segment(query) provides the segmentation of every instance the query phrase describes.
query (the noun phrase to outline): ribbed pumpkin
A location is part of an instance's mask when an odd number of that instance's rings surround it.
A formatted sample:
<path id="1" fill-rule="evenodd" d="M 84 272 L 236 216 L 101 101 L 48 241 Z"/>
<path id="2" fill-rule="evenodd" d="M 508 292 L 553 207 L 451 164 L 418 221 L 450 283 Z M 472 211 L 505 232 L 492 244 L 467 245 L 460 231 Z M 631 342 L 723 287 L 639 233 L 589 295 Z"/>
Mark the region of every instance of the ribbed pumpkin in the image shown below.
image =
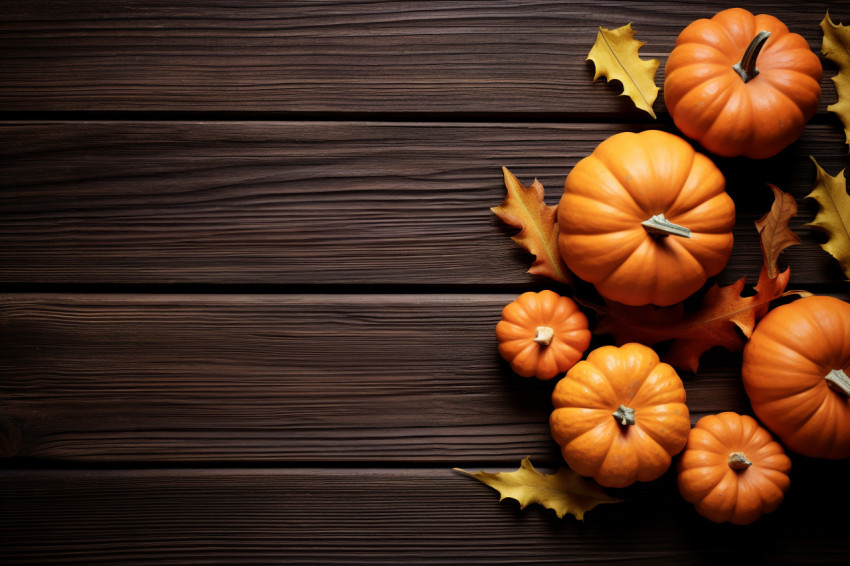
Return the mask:
<path id="1" fill-rule="evenodd" d="M 830 296 L 811 296 L 774 308 L 759 322 L 744 350 L 742 372 L 744 386 L 756 414 L 763 424 L 780 438 L 789 449 L 806 456 L 838 459 L 850 457 L 850 304 Z"/>
<path id="2" fill-rule="evenodd" d="M 565 462 L 579 474 L 593 477 L 599 484 L 609 487 L 625 487 L 637 481 L 650 481 L 659 477 L 669 468 L 673 456 L 682 450 L 686 443 L 690 429 L 689 411 L 685 403 L 686 395 L 682 382 L 673 368 L 662 362 L 652 349 L 637 343 L 629 343 L 621 347 L 605 346 L 593 350 L 584 361 L 578 362 L 556 386 L 552 396 L 554 409 L 550 417 L 550 430 L 555 441 L 560 445 Z"/>
<path id="3" fill-rule="evenodd" d="M 734 524 L 749 524 L 765 513 L 775 510 L 781 503 L 790 484 L 788 474 L 792 464 L 783 449 L 757 421 L 751 417 L 730 412 L 701 418 L 690 433 L 687 444 L 677 463 L 679 491 L 687 501 L 693 504 L 699 514 L 715 522 L 730 522 Z"/>
<path id="4" fill-rule="evenodd" d="M 516 373 L 524 377 L 535 377 L 546 380 L 566 371 L 581 359 L 591 340 L 587 319 L 573 300 L 548 290 L 524 293 L 503 309 L 501 319 L 496 328 L 499 354 L 508 362 Z"/>
<path id="5" fill-rule="evenodd" d="M 743 9 L 733 8 L 720 12 L 710 19 L 700 19 L 687 26 L 679 36 L 666 64 L 664 90 L 665 103 L 677 127 L 687 136 L 697 140 L 708 150 L 722 156 L 746 156 L 752 158 L 766 158 L 776 154 L 797 139 L 818 107 L 822 69 L 819 59 L 802 36 L 793 33 L 777 18 L 766 14 L 755 15 Z"/>
<path id="6" fill-rule="evenodd" d="M 558 209 L 559 248 L 566 265 L 579 277 L 593 284 L 605 298 L 633 306 L 651 304 L 666 306 L 678 303 L 701 288 L 707 279 L 723 270 L 732 251 L 735 205 L 725 190 L 725 180 L 721 172 L 707 157 L 694 151 L 689 143 L 673 134 L 651 130 L 639 133 L 623 132 L 606 139 L 587 157 L 578 162 L 568 175 Z"/>

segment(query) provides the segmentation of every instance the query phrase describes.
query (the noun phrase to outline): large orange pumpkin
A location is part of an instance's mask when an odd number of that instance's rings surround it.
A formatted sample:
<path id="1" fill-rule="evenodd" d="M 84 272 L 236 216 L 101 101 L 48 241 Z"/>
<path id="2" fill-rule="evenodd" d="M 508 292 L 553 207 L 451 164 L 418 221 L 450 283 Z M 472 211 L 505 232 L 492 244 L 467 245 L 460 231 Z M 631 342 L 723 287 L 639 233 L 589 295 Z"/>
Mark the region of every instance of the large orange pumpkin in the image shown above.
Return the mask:
<path id="1" fill-rule="evenodd" d="M 623 132 L 606 139 L 587 157 L 578 162 L 568 175 L 558 209 L 559 248 L 566 265 L 579 277 L 594 284 L 602 296 L 632 306 L 651 304 L 666 306 L 680 302 L 698 290 L 708 278 L 720 272 L 726 264 L 733 246 L 732 228 L 735 222 L 735 205 L 725 190 L 725 180 L 721 172 L 707 157 L 694 151 L 689 143 L 673 134 L 651 130 L 639 133 Z"/>
<path id="2" fill-rule="evenodd" d="M 587 319 L 573 300 L 549 290 L 544 290 L 538 293 L 530 292 L 523 293 L 513 302 L 504 307 L 501 320 L 496 327 L 499 354 L 508 362 L 516 373 L 524 377 L 534 376 L 545 381 L 566 371 L 581 359 L 591 340 Z"/>
<path id="3" fill-rule="evenodd" d="M 680 492 L 687 501 L 694 504 L 697 513 L 715 522 L 730 522 L 734 524 L 749 524 L 765 513 L 775 510 L 781 503 L 790 484 L 788 474 L 792 464 L 783 449 L 753 417 L 727 412 L 701 418 L 690 433 L 687 444 L 678 461 L 678 484 Z"/>
<path id="4" fill-rule="evenodd" d="M 804 38 L 792 32 L 777 18 L 766 14 L 755 15 L 743 9 L 733 8 L 720 12 L 710 19 L 700 19 L 687 26 L 679 36 L 666 64 L 664 91 L 665 103 L 677 127 L 686 135 L 697 140 L 708 150 L 722 156 L 743 155 L 752 158 L 766 158 L 776 154 L 797 139 L 818 107 L 822 66 Z"/>
<path id="5" fill-rule="evenodd" d="M 669 469 L 673 456 L 682 450 L 686 443 L 690 429 L 689 411 L 685 403 L 686 395 L 682 382 L 673 368 L 662 362 L 651 348 L 635 343 L 629 343 L 621 347 L 605 346 L 593 350 L 584 361 L 578 362 L 556 386 L 552 396 L 554 409 L 550 417 L 550 427 L 553 438 L 560 445 L 566 463 L 579 474 L 593 477 L 599 484 L 609 487 L 624 487 L 638 481 L 652 481 Z"/>
<path id="6" fill-rule="evenodd" d="M 744 386 L 756 414 L 763 424 L 780 438 L 789 449 L 807 456 L 837 459 L 850 457 L 850 304 L 830 296 L 810 296 L 773 309 L 758 324 L 744 350 L 742 372 Z"/>

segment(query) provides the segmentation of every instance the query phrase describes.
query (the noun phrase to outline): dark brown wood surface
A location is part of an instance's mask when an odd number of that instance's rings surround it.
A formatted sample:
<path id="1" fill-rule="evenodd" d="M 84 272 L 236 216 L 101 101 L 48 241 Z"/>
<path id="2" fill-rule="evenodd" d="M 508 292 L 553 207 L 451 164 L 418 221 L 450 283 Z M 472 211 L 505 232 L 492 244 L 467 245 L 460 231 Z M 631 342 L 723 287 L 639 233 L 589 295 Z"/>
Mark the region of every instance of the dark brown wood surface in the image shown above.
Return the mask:
<path id="1" fill-rule="evenodd" d="M 835 486 L 850 464 L 793 456 L 792 487 L 779 510 L 744 528 L 709 523 L 678 495 L 673 470 L 657 481 L 611 492 L 625 502 L 594 509 L 583 523 L 534 506 L 524 509 L 450 468 L 512 470 L 525 455 L 546 472 L 563 464 L 547 429 L 553 383 L 517 377 L 496 352 L 494 329 L 502 307 L 526 289 L 558 288 L 552 281 L 526 274 L 530 257 L 508 239 L 515 233 L 489 211 L 504 198 L 500 167 L 507 166 L 526 184 L 536 177 L 547 187 L 547 202 L 557 203 L 567 172 L 600 142 L 616 132 L 657 128 L 677 132 L 658 97 L 655 122 L 594 74 L 586 58 L 599 25 L 614 28 L 632 21 L 644 55 L 665 61 L 680 29 L 729 5 L 721 2 L 284 2 L 15 0 L 0 5 L 0 562 L 4 564 L 562 564 L 844 563 L 850 550 L 846 514 L 848 491 Z M 832 175 L 850 163 L 841 125 L 825 108 L 835 101 L 834 65 L 825 60 L 820 109 L 797 142 L 772 160 L 717 159 L 738 210 L 733 256 L 717 282 L 757 278 L 762 255 L 753 222 L 771 207 L 770 182 L 794 195 L 801 209 L 791 226 L 803 241 L 779 257 L 792 271 L 791 286 L 850 300 L 850 287 L 812 229 L 814 158 Z M 725 410 L 752 413 L 740 381 L 741 355 L 714 349 L 704 356 L 698 373 L 682 372 L 693 420 Z M 823 15 L 850 23 L 850 2 L 751 2 L 745 8 L 778 16 L 819 52 Z"/>
<path id="2" fill-rule="evenodd" d="M 0 180 L 0 281 L 8 283 L 174 283 L 298 285 L 324 284 L 419 285 L 519 285 L 531 283 L 527 255 L 504 241 L 517 231 L 506 227 L 489 211 L 505 197 L 500 166 L 505 165 L 528 184 L 536 176 L 548 189 L 548 201 L 557 204 L 567 172 L 600 142 L 618 131 L 652 128 L 660 125 L 476 123 L 264 122 L 158 122 L 0 123 L 0 152 L 7 175 Z M 792 225 L 805 242 L 782 255 L 797 284 L 815 284 L 841 277 L 837 263 L 816 244 L 823 238 L 801 226 L 815 216 L 817 203 L 803 198 L 811 191 L 815 170 L 810 154 L 833 176 L 844 167 L 843 132 L 838 124 L 811 125 L 791 149 L 773 159 L 757 162 L 740 159 L 719 160 L 738 210 L 735 256 L 721 278 L 727 283 L 744 276 L 757 278 L 761 252 L 753 222 L 769 210 L 773 198 L 768 181 L 798 197 L 801 213 Z"/>
<path id="3" fill-rule="evenodd" d="M 586 56 L 600 26 L 612 28 L 632 22 L 640 40 L 649 41 L 640 54 L 663 60 L 658 80 L 663 80 L 663 64 L 681 30 L 692 21 L 732 6 L 724 1 L 680 2 L 579 1 L 345 2 L 286 2 L 251 0 L 248 4 L 205 0 L 164 1 L 132 0 L 121 2 L 74 0 L 7 1 L 0 24 L 0 107 L 9 110 L 285 112 L 410 113 L 554 113 L 582 119 L 604 115 L 616 120 L 645 118 L 627 99 L 614 96 L 603 80 L 591 84 Z M 745 4 L 752 12 L 774 14 L 819 49 L 819 23 L 828 9 L 839 19 L 843 2 L 814 1 L 808 2 L 754 1 Z M 824 77 L 823 109 L 832 100 L 829 79 Z"/>

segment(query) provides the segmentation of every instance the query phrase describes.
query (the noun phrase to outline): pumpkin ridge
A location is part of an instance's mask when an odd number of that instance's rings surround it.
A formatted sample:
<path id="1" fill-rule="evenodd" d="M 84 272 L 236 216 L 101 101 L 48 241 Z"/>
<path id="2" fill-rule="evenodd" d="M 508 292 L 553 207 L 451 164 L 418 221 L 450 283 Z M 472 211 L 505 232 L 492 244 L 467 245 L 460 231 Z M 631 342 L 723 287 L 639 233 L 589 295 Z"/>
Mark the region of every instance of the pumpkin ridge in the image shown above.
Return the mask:
<path id="1" fill-rule="evenodd" d="M 578 402 L 585 406 L 598 410 L 615 410 L 616 393 L 608 381 L 607 377 L 600 373 L 593 364 L 584 360 L 579 362 L 569 370 L 568 375 L 557 383 L 553 392 L 553 403 L 557 408 L 576 407 Z M 581 400 L 575 399 L 577 394 L 581 394 Z"/>
<path id="2" fill-rule="evenodd" d="M 738 490 L 737 475 L 735 471 L 727 467 L 726 471 L 723 475 L 718 483 L 707 494 L 700 503 L 704 504 L 708 504 L 712 499 L 717 498 L 726 500 L 733 499 L 737 499 Z M 725 522 L 730 520 L 734 514 L 735 507 L 733 506 L 723 510 L 719 516 L 723 518 L 717 522 Z"/>
<path id="3" fill-rule="evenodd" d="M 636 409 L 635 421 L 637 429 L 633 435 L 639 431 L 646 439 L 651 441 L 662 450 L 666 453 L 669 451 L 675 454 L 682 450 L 685 446 L 687 435 L 685 435 L 683 441 L 679 442 L 673 435 L 664 435 L 654 428 L 641 425 L 641 416 L 645 421 L 647 409 Z M 672 405 L 680 403 L 667 403 L 666 405 Z M 664 405 L 658 405 L 659 408 Z"/>
<path id="4" fill-rule="evenodd" d="M 749 92 L 747 84 L 742 81 L 740 85 L 728 88 L 729 96 L 724 100 L 722 109 L 714 115 L 710 126 L 705 130 L 703 135 L 709 140 L 715 139 L 719 135 L 715 132 L 726 130 L 743 131 L 747 133 L 746 139 L 726 139 L 726 144 L 735 146 L 737 151 L 741 148 L 749 148 L 753 144 L 756 133 L 754 126 L 755 116 L 753 112 L 754 105 L 751 92 Z M 717 154 L 721 148 L 715 147 L 709 148 Z M 730 126 L 725 123 L 730 121 L 734 123 Z M 740 80 L 735 73 L 736 78 Z"/>
<path id="5" fill-rule="evenodd" d="M 565 443 L 562 450 L 565 452 L 574 450 L 574 445 L 589 435 L 599 437 L 593 443 L 595 450 L 606 455 L 609 453 L 619 433 L 619 430 L 613 434 L 605 434 L 606 431 L 616 424 L 609 416 L 601 422 L 589 428 L 580 434 L 576 435 Z M 604 457 L 600 460 L 596 459 L 594 463 L 594 468 L 598 471 L 604 461 Z M 581 456 L 587 457 L 587 451 L 579 449 L 575 451 Z M 595 473 L 589 475 L 594 475 Z"/>
<path id="6" fill-rule="evenodd" d="M 777 83 L 771 80 L 770 74 L 768 71 L 768 76 L 764 77 L 763 82 L 769 83 L 769 88 L 773 91 L 775 95 L 780 96 L 785 103 L 797 114 L 797 118 L 799 118 L 800 122 L 804 124 L 806 121 L 805 116 L 802 110 L 787 94 L 783 88 L 785 85 L 781 83 Z M 759 90 L 754 89 L 756 93 Z M 769 106 L 773 106 L 772 102 Z M 755 98 L 753 95 L 751 99 Z"/>
<path id="7" fill-rule="evenodd" d="M 721 31 L 726 37 L 730 46 L 737 50 L 742 42 L 742 36 L 747 38 L 743 44 L 745 50 L 751 39 L 757 33 L 755 23 L 755 15 L 751 12 L 743 8 L 732 8 L 718 14 L 721 18 L 708 20 Z M 730 35 L 729 31 L 730 27 L 723 19 L 729 19 L 740 20 L 742 17 L 749 29 L 742 32 L 741 37 Z M 735 56 L 736 62 L 743 56 L 743 52 Z"/>
<path id="8" fill-rule="evenodd" d="M 632 443 L 638 445 L 644 462 L 652 456 L 652 461 L 655 465 L 654 469 L 648 470 L 643 470 L 638 473 L 638 481 L 652 481 L 658 477 L 669 468 L 672 462 L 672 458 L 671 454 L 672 448 L 657 440 L 651 434 L 652 427 L 647 428 L 636 424 L 631 434 L 636 438 L 632 439 Z M 685 446 L 683 442 L 679 450 Z M 674 454 L 679 452 L 675 450 Z"/>
<path id="9" fill-rule="evenodd" d="M 580 160 L 569 173 L 565 182 L 565 194 L 571 196 L 580 196 L 591 199 L 598 203 L 607 204 L 611 202 L 610 197 L 605 200 L 599 200 L 606 197 L 597 190 L 590 190 L 586 192 L 577 192 L 576 189 L 585 185 L 595 187 L 604 186 L 608 193 L 614 193 L 625 201 L 624 203 L 615 203 L 612 207 L 620 211 L 619 204 L 628 204 L 632 210 L 622 210 L 627 215 L 635 215 L 643 213 L 642 207 L 638 204 L 631 193 L 627 190 L 622 181 L 608 166 L 606 162 L 594 152 Z M 598 169 L 602 169 L 614 184 L 610 185 L 604 181 L 600 183 Z M 610 145 L 609 138 L 597 145 L 597 150 L 601 147 L 605 150 Z M 589 179 L 584 183 L 581 176 L 585 176 Z M 631 134 L 637 135 L 630 132 L 624 132 L 619 135 Z M 573 172 L 578 172 L 574 177 Z"/>
<path id="10" fill-rule="evenodd" d="M 701 140 L 720 118 L 725 118 L 724 111 L 732 95 L 736 93 L 737 89 L 744 88 L 743 82 L 741 85 L 727 85 L 732 80 L 729 74 L 723 74 L 702 83 L 682 97 L 682 102 L 687 101 L 689 107 L 694 104 L 687 98 L 691 93 L 695 93 L 693 97 L 700 98 L 700 90 L 708 90 L 708 85 L 712 83 L 725 83 L 715 87 L 720 91 L 720 95 L 712 97 L 708 105 L 703 108 L 702 115 L 708 116 L 709 120 L 702 123 L 687 125 L 689 130 L 695 130 L 700 133 L 689 137 L 692 137 Z M 738 80 L 737 74 L 730 70 L 730 73 Z M 677 124 L 684 132 L 686 130 Z M 701 144 L 706 147 L 705 142 Z"/>
<path id="11" fill-rule="evenodd" d="M 713 163 L 705 164 L 702 159 L 709 159 L 701 154 L 694 152 L 690 160 L 688 173 L 675 198 L 667 209 L 668 217 L 672 222 L 678 221 L 688 224 L 679 218 L 705 205 L 712 210 L 714 206 L 707 206 L 718 198 L 730 198 L 725 191 L 725 179 L 721 173 L 717 174 L 712 169 Z M 695 193 L 700 197 L 690 202 L 686 201 Z M 693 233 L 701 230 L 695 230 L 689 226 Z"/>
<path id="12" fill-rule="evenodd" d="M 631 191 L 630 188 L 634 181 L 622 178 L 617 172 L 609 167 L 607 160 L 603 159 L 597 155 L 596 158 L 598 166 L 604 168 L 619 185 L 619 191 L 627 196 L 635 208 L 635 212 L 639 212 L 641 217 L 645 216 L 644 220 L 651 215 Z M 631 132 L 620 133 L 625 137 L 614 139 L 615 135 L 601 143 L 594 152 L 599 150 L 602 155 L 606 155 L 606 152 L 611 152 L 615 154 L 612 162 L 617 163 L 616 159 L 619 155 L 620 151 L 619 146 L 625 144 L 620 140 L 627 139 L 632 136 L 637 137 L 638 135 Z M 605 143 L 613 139 L 615 143 Z M 643 149 L 643 144 L 639 144 L 639 148 Z"/>
<path id="13" fill-rule="evenodd" d="M 637 216 L 624 211 L 610 204 L 610 201 L 605 201 L 586 195 L 573 193 L 568 195 L 566 204 L 572 206 L 582 208 L 586 207 L 590 202 L 594 206 L 603 208 L 602 215 L 614 221 L 618 224 L 622 223 L 624 228 L 613 229 L 613 227 L 602 226 L 597 229 L 602 231 L 591 231 L 587 230 L 568 232 L 560 232 L 566 235 L 607 235 L 613 233 L 630 231 L 634 229 L 634 224 L 638 225 Z M 571 201 L 588 201 L 576 203 Z M 580 226 L 584 229 L 584 223 Z M 577 223 L 575 227 L 580 227 Z"/>
<path id="14" fill-rule="evenodd" d="M 673 217 L 684 225 L 689 225 L 692 233 L 692 239 L 699 235 L 723 235 L 728 234 L 733 227 L 733 223 L 729 221 L 729 225 L 717 222 L 712 226 L 707 227 L 700 224 L 701 219 L 704 222 L 702 217 L 713 212 L 725 202 L 731 200 L 723 188 L 720 193 L 685 210 L 676 213 Z M 698 214 L 701 218 L 695 219 L 691 217 Z M 725 216 L 717 212 L 717 216 Z M 702 210 L 704 207 L 708 212 Z M 693 227 L 696 223 L 697 227 Z"/>

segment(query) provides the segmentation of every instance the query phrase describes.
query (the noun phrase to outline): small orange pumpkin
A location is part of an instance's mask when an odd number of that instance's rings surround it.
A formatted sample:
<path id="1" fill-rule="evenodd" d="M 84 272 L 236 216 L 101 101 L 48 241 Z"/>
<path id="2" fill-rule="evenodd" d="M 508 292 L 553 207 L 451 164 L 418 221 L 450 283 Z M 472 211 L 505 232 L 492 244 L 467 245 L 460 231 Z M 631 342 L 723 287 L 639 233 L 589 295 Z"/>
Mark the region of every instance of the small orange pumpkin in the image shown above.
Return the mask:
<path id="1" fill-rule="evenodd" d="M 850 304 L 830 296 L 809 296 L 772 309 L 758 324 L 744 349 L 742 371 L 743 383 L 756 415 L 767 428 L 777 435 L 788 448 L 805 456 L 838 459 L 850 457 Z"/>
<path id="2" fill-rule="evenodd" d="M 793 33 L 777 18 L 766 14 L 754 15 L 741 7 L 721 11 L 712 18 L 694 21 L 681 32 L 666 64 L 664 90 L 665 104 L 677 127 L 687 136 L 697 140 L 709 151 L 727 157 L 742 155 L 752 158 L 765 158 L 775 155 L 799 137 L 806 123 L 817 111 L 823 67 L 803 36 Z"/>
<path id="3" fill-rule="evenodd" d="M 734 524 L 749 524 L 765 513 L 775 510 L 781 503 L 790 484 L 788 474 L 792 464 L 780 445 L 751 417 L 730 412 L 701 418 L 690 433 L 687 444 L 678 462 L 678 486 L 683 498 L 694 505 L 699 514 L 715 522 L 730 522 Z"/>
<path id="4" fill-rule="evenodd" d="M 606 139 L 587 157 L 578 162 L 568 175 L 558 209 L 559 248 L 566 265 L 579 277 L 594 284 L 601 295 L 608 299 L 635 306 L 649 304 L 667 306 L 680 302 L 698 290 L 711 277 L 723 269 L 732 251 L 735 205 L 725 190 L 725 179 L 717 167 L 705 156 L 695 152 L 688 142 L 672 134 L 650 130 L 639 133 L 623 132 Z"/>
<path id="5" fill-rule="evenodd" d="M 549 290 L 523 293 L 513 302 L 504 307 L 501 320 L 496 327 L 499 354 L 511 364 L 514 372 L 524 377 L 534 376 L 545 381 L 566 371 L 581 359 L 591 340 L 587 319 L 573 300 Z"/>
<path id="6" fill-rule="evenodd" d="M 560 445 L 565 462 L 579 474 L 593 477 L 599 484 L 609 487 L 625 487 L 637 481 L 652 481 L 668 470 L 673 457 L 685 446 L 690 428 L 689 410 L 685 404 L 686 394 L 682 382 L 673 368 L 662 362 L 651 348 L 635 343 L 629 343 L 621 347 L 605 346 L 593 350 L 584 361 L 578 362 L 556 386 L 552 396 L 554 409 L 550 417 L 550 430 L 555 441 Z"/>

